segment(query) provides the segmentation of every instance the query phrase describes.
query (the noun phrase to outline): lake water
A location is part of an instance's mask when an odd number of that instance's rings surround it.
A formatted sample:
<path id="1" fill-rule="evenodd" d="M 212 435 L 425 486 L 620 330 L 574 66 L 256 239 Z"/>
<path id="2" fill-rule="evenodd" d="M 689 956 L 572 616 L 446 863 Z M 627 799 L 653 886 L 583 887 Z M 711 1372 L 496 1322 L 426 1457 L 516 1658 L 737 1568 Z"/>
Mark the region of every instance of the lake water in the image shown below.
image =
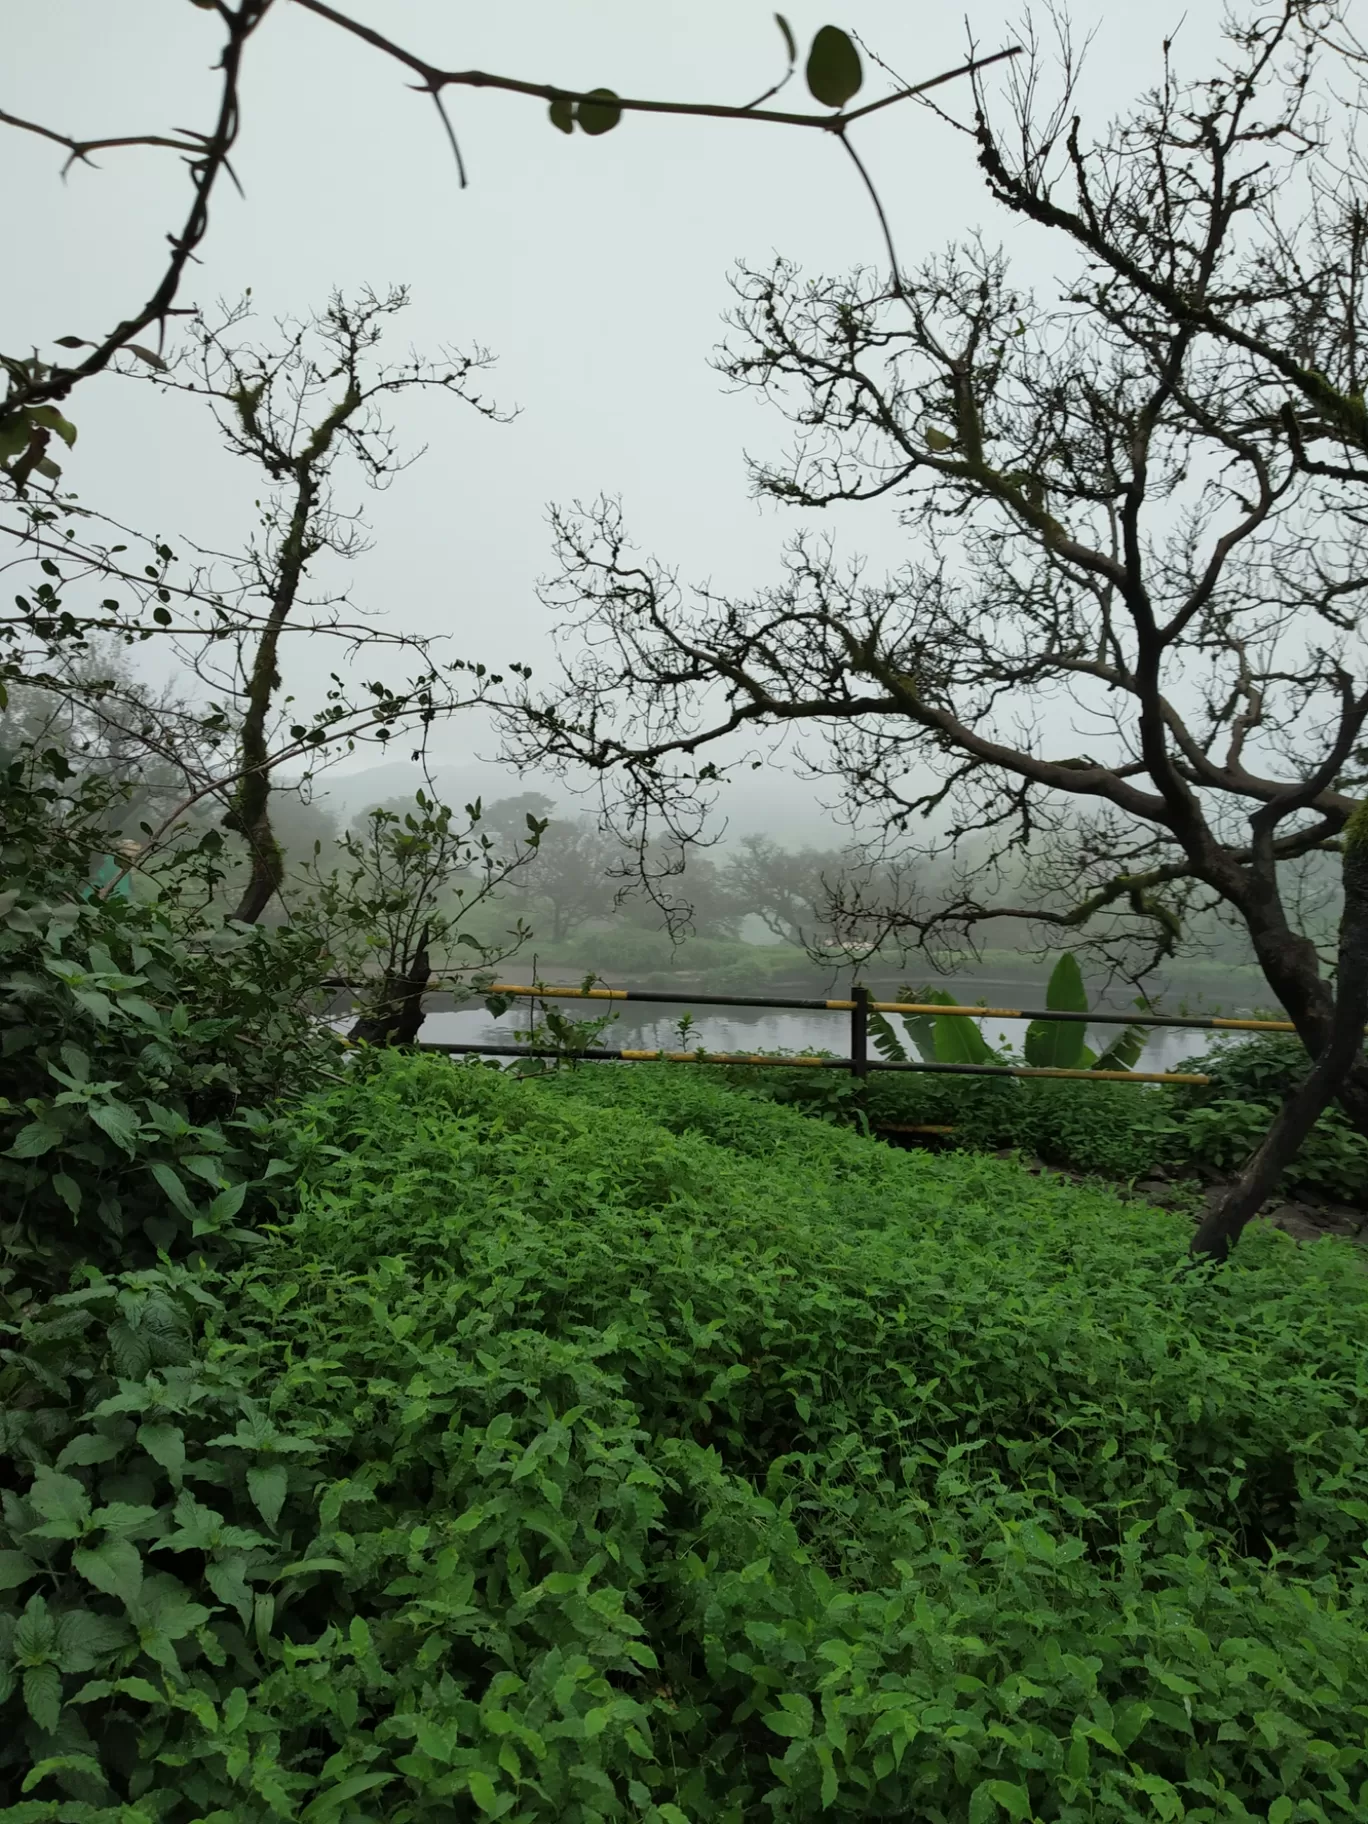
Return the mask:
<path id="1" fill-rule="evenodd" d="M 713 1007 L 697 1007 L 686 1045 L 716 1052 L 826 1051 L 847 1056 L 849 1049 L 849 1013 Z M 476 1044 L 512 1044 L 516 1030 L 527 1030 L 529 1011 L 525 1003 L 494 1019 L 482 1005 L 428 1014 L 419 1041 Z M 627 1003 L 614 1008 L 617 1017 L 596 1043 L 610 1049 L 670 1050 L 682 1048 L 675 1022 L 689 1007 L 686 999 L 678 1007 Z M 1156 1029 L 1136 1067 L 1148 1071 L 1168 1071 L 1206 1048 L 1214 1035 L 1192 1030 Z M 1001 1038 L 1018 1050 L 1025 1037 L 1026 1021 L 987 1020 L 982 1027 L 990 1045 Z M 590 1017 L 602 1009 L 602 1003 L 556 1002 L 572 1018 Z M 1089 1027 L 1089 1044 L 1099 1052 L 1116 1035 L 1117 1027 Z M 901 1033 L 897 1016 L 890 1016 L 895 1029 Z M 974 998 L 985 989 L 978 983 Z M 1015 995 L 1007 1004 L 1021 1004 Z"/>

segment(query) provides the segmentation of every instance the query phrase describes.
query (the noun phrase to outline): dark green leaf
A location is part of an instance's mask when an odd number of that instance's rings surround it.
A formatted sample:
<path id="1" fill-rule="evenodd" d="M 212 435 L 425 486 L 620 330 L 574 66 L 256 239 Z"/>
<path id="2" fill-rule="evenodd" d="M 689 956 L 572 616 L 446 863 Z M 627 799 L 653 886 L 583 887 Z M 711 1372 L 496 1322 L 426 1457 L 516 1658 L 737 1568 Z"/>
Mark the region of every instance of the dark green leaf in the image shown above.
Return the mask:
<path id="1" fill-rule="evenodd" d="M 29 445 L 32 433 L 28 421 L 22 414 L 17 413 L 13 416 L 0 422 L 0 461 L 6 461 L 21 454 Z"/>
<path id="2" fill-rule="evenodd" d="M 61 1670 L 67 1673 L 87 1671 L 122 1648 L 130 1640 L 130 1630 L 127 1623 L 113 1616 L 99 1615 L 86 1610 L 65 1611 L 58 1619 L 56 1652 Z"/>
<path id="3" fill-rule="evenodd" d="M 863 81 L 862 68 L 858 52 L 853 42 L 845 32 L 834 26 L 824 26 L 815 35 L 806 65 L 806 77 L 809 89 L 815 100 L 824 106 L 840 109 L 859 91 Z"/>
<path id="4" fill-rule="evenodd" d="M 115 1371 L 123 1379 L 138 1380 L 145 1376 L 151 1365 L 151 1352 L 147 1342 L 139 1333 L 126 1323 L 117 1323 L 110 1328 L 108 1341 Z"/>
<path id="5" fill-rule="evenodd" d="M 561 97 L 551 102 L 548 112 L 551 123 L 562 132 L 568 134 L 573 133 L 574 119 L 574 105 L 568 100 Z"/>
<path id="6" fill-rule="evenodd" d="M 582 131 L 592 137 L 606 133 L 617 125 L 621 117 L 621 109 L 615 105 L 617 97 L 613 90 L 605 88 L 596 88 L 587 92 L 590 96 L 603 99 L 581 100 L 576 106 L 576 118 Z"/>
<path id="7" fill-rule="evenodd" d="M 775 13 L 775 20 L 783 36 L 790 66 L 796 62 L 797 56 L 797 45 L 791 28 L 786 18 L 781 13 Z"/>

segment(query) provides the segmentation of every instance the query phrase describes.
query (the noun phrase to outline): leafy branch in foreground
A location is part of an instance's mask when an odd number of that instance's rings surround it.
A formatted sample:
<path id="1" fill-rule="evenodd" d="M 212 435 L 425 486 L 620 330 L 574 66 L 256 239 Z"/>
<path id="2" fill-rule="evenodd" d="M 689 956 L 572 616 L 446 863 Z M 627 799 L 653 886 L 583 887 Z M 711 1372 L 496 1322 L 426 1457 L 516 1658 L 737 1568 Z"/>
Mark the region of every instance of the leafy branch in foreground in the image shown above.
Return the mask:
<path id="1" fill-rule="evenodd" d="M 172 253 L 148 299 L 115 327 L 92 339 L 67 333 L 56 338 L 57 348 L 90 351 L 71 361 L 0 355 L 8 386 L 0 402 L 0 469 L 21 494 L 35 473 L 51 478 L 52 438 L 74 442 L 75 428 L 57 408 L 82 382 L 108 369 L 122 352 L 160 368 L 168 322 L 187 308 L 179 303 L 184 280 L 208 233 L 212 203 L 225 174 L 237 183 L 230 163 L 243 118 L 243 65 L 247 47 L 280 0 L 191 0 L 220 22 L 219 93 L 213 124 L 205 129 L 80 138 L 16 113 L 0 110 L 0 126 L 37 136 L 64 148 L 68 165 L 91 163 L 94 152 L 142 148 L 179 153 L 190 173 L 192 200 L 188 216 L 168 237 Z M 863 83 L 858 54 L 848 35 L 829 25 L 817 33 L 804 69 L 811 94 L 835 114 L 787 113 L 761 105 L 787 83 L 796 66 L 797 46 L 786 20 L 776 15 L 787 53 L 787 71 L 755 101 L 742 106 L 620 97 L 608 89 L 581 91 L 478 71 L 442 69 L 373 28 L 318 0 L 294 0 L 294 5 L 405 67 L 435 104 L 464 186 L 466 169 L 442 98 L 447 89 L 490 88 L 546 100 L 555 126 L 595 137 L 612 129 L 625 112 L 669 114 L 726 120 L 750 120 L 835 134 L 855 157 L 844 135 L 853 121 L 1018 54 L 1015 47 L 966 63 L 849 112 L 841 111 Z M 138 341 L 150 331 L 156 332 L 157 349 Z"/>

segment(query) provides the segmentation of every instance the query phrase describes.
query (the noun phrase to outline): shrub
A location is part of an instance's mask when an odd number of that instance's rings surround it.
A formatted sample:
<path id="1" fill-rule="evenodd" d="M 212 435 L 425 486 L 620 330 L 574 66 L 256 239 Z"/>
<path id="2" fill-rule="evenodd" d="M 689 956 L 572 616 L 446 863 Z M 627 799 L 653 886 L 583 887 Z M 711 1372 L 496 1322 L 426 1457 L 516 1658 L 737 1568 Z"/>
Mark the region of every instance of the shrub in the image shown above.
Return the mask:
<path id="1" fill-rule="evenodd" d="M 270 1111 L 277 1098 L 314 1084 L 335 1045 L 311 1016 L 310 996 L 326 966 L 310 940 L 293 931 L 211 925 L 179 898 L 196 884 L 187 862 L 164 877 L 160 898 L 101 896 L 89 886 L 89 859 L 102 845 L 95 814 L 100 787 L 66 787 L 53 773 L 38 781 L 18 761 L 0 776 L 0 1188 L 4 1276 L 60 1285 L 76 1260 L 118 1267 L 153 1261 L 159 1248 L 182 1252 L 242 1223 L 248 1198 L 272 1171 Z"/>
<path id="2" fill-rule="evenodd" d="M 952 1126 L 957 1147 L 986 1150 L 1021 1149 L 1057 1166 L 1129 1181 L 1158 1169 L 1230 1172 L 1240 1165 L 1266 1133 L 1282 1094 L 1298 1080 L 1299 1043 L 1270 1034 L 1246 1043 L 1223 1045 L 1176 1068 L 1213 1077 L 1210 1086 L 1169 1086 L 1039 1079 L 1001 1079 L 876 1072 L 859 1088 L 845 1073 L 738 1067 L 726 1073 L 729 1082 L 756 1097 L 788 1105 L 829 1120 L 860 1125 L 917 1124 Z M 1286 1191 L 1358 1203 L 1368 1200 L 1368 1142 L 1334 1106 L 1320 1118 L 1282 1181 Z"/>

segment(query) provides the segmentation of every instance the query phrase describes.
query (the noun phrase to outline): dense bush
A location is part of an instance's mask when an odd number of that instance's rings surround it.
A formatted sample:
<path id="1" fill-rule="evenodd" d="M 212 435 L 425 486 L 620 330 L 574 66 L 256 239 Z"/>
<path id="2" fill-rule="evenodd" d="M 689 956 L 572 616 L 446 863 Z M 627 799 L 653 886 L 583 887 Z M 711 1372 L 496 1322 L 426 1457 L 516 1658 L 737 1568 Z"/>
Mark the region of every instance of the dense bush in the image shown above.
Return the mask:
<path id="1" fill-rule="evenodd" d="M 1222 1174 L 1238 1167 L 1264 1136 L 1284 1092 L 1298 1080 L 1307 1055 L 1297 1042 L 1274 1035 L 1216 1047 L 1176 1068 L 1212 1076 L 1209 1086 L 1167 1087 L 1106 1082 L 978 1078 L 916 1073 L 874 1073 L 860 1089 L 844 1073 L 768 1068 L 727 1070 L 728 1081 L 756 1095 L 840 1122 L 951 1126 L 959 1147 L 989 1150 L 1014 1148 L 1075 1170 L 1126 1180 L 1160 1169 L 1181 1172 L 1200 1167 Z M 1368 1201 L 1368 1144 L 1336 1106 L 1323 1114 L 1283 1179 L 1287 1191 L 1354 1202 Z"/>
<path id="2" fill-rule="evenodd" d="M 310 1016 L 309 993 L 325 967 L 312 941 L 293 931 L 233 927 L 203 918 L 192 896 L 201 879 L 190 866 L 164 875 L 162 894 L 102 895 L 91 888 L 90 865 L 102 842 L 97 816 L 104 787 L 63 781 L 60 757 L 51 755 L 43 772 L 33 759 L 0 771 L 0 1110 L 0 1283 L 60 1283 L 78 1259 L 119 1267 L 154 1262 L 158 1248 L 178 1251 L 234 1228 L 249 1196 L 271 1169 L 270 1109 L 282 1092 L 308 1088 L 335 1047 Z"/>
<path id="3" fill-rule="evenodd" d="M 391 1058 L 313 1108 L 289 1161 L 299 1209 L 234 1271 L 180 1268 L 102 1279 L 16 1321 L 4 1338 L 0 1764 L 5 1824 L 64 1818 L 90 1824 L 635 1819 L 651 1824 L 828 1816 L 984 1824 L 996 1820 L 1351 1819 L 1368 1808 L 1368 1667 L 1362 1551 L 1368 1519 L 1368 1285 L 1350 1248 L 1251 1234 L 1228 1269 L 1184 1271 L 1181 1222 L 985 1158 L 906 1156 L 679 1070 L 587 1068 L 524 1084 L 484 1068 Z"/>

